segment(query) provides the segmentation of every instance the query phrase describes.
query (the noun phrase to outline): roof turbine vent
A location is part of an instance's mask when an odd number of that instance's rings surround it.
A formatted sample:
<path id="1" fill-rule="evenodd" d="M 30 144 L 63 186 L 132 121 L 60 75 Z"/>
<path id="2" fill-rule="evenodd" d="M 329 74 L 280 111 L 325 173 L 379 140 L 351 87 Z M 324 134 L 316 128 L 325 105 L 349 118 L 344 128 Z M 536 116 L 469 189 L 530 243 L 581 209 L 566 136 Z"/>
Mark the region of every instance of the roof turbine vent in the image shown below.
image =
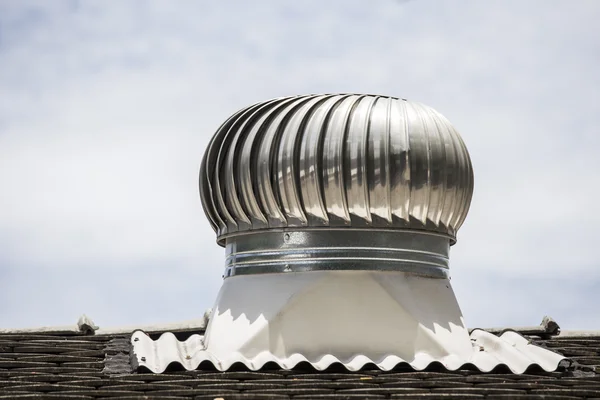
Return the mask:
<path id="1" fill-rule="evenodd" d="M 205 153 L 200 170 L 200 193 L 204 209 L 217 235 L 217 242 L 226 248 L 224 281 L 204 335 L 183 347 L 196 350 L 186 357 L 146 360 L 161 351 L 148 347 L 142 364 L 155 371 L 162 371 L 170 361 L 179 361 L 191 370 L 207 359 L 222 371 L 239 361 L 255 371 L 270 361 L 288 369 L 305 360 L 321 371 L 336 361 L 355 371 L 370 362 L 387 371 L 403 361 L 420 370 L 436 360 L 452 371 L 470 362 L 485 371 L 504 363 L 518 373 L 529 367 L 526 339 L 499 337 L 479 330 L 470 336 L 449 280 L 449 249 L 468 212 L 473 191 L 473 173 L 468 151 L 456 130 L 441 114 L 423 105 L 394 97 L 343 94 L 284 97 L 255 104 L 235 113 L 216 131 Z M 177 347 L 174 337 L 163 336 L 153 346 Z M 546 363 L 543 368 L 555 369 L 561 357 L 557 356 Z M 511 362 L 512 352 L 522 351 L 516 362 Z"/>
<path id="2" fill-rule="evenodd" d="M 234 114 L 218 129 L 206 151 L 200 172 L 200 192 L 204 209 L 226 252 L 225 278 L 206 337 L 209 352 L 227 357 L 236 351 L 249 361 L 270 354 L 287 367 L 299 356 L 315 364 L 324 359 L 336 359 L 344 363 L 391 360 L 397 364 L 396 356 L 411 362 L 421 351 L 435 349 L 434 358 L 472 347 L 448 279 L 448 251 L 468 211 L 473 189 L 473 175 L 469 155 L 458 133 L 443 116 L 427 106 L 396 98 L 368 95 L 311 95 L 281 98 L 252 105 Z"/>

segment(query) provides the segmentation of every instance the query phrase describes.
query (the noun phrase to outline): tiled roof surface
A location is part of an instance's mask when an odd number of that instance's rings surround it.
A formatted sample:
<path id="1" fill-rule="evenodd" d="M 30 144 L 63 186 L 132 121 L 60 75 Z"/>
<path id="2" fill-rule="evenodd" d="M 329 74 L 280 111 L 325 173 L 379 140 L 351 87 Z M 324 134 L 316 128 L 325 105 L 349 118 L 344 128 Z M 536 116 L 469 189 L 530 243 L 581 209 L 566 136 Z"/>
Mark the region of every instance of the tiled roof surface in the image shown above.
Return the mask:
<path id="1" fill-rule="evenodd" d="M 290 372 L 274 368 L 258 372 L 241 370 L 225 372 L 169 370 L 162 374 L 154 374 L 147 371 L 132 371 L 129 360 L 129 334 L 101 335 L 85 335 L 70 333 L 0 333 L 0 399 L 96 399 L 100 398 L 141 399 L 337 399 L 372 398 L 419 399 L 482 398 L 493 399 L 567 399 L 600 398 L 600 336 L 541 339 L 533 339 L 536 344 L 550 348 L 570 358 L 574 362 L 562 364 L 557 372 L 548 373 L 535 368 L 522 375 L 515 375 L 503 369 L 482 373 L 473 368 L 450 372 L 435 364 L 423 372 L 414 372 L 406 367 L 386 373 L 375 369 L 352 373 L 335 366 L 324 372 L 316 372 L 308 366 Z"/>

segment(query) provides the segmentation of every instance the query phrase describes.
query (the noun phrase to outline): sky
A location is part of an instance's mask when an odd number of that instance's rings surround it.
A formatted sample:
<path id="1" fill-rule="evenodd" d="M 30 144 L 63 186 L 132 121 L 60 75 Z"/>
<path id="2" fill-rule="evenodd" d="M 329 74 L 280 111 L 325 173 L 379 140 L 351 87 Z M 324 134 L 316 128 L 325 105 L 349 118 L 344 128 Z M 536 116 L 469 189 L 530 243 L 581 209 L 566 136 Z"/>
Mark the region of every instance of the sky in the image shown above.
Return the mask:
<path id="1" fill-rule="evenodd" d="M 204 215 L 198 193 L 198 173 L 202 155 L 212 134 L 229 115 L 248 104 L 275 97 L 311 93 L 372 93 L 401 97 L 427 104 L 445 115 L 462 135 L 472 157 L 476 184 L 470 211 L 450 255 L 452 283 L 468 327 L 524 326 L 537 325 L 548 314 L 565 330 L 600 329 L 600 262 L 597 255 L 600 185 L 600 0 L 421 0 L 257 1 L 58 1 L 0 0 L 0 329 L 74 324 L 84 312 L 100 327 L 168 323 L 199 318 L 212 305 L 222 282 L 224 252 Z"/>

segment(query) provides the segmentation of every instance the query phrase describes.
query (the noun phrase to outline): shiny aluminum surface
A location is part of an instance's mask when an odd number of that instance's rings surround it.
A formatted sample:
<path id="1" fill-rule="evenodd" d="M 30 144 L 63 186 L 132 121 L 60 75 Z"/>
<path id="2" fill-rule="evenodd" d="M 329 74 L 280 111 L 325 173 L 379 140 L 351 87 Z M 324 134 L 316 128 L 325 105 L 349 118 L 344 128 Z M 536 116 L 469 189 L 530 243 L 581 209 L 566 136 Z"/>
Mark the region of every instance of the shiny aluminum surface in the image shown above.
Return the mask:
<path id="1" fill-rule="evenodd" d="M 427 230 L 448 235 L 453 241 L 468 212 L 473 190 L 473 173 L 468 152 L 458 133 L 443 116 L 427 106 L 397 98 L 369 95 L 338 94 L 285 97 L 254 104 L 235 113 L 215 133 L 204 155 L 200 173 L 200 192 L 203 206 L 221 245 L 225 245 L 225 238 L 242 232 L 278 228 L 318 228 L 337 227 Z"/>
<path id="2" fill-rule="evenodd" d="M 346 228 L 334 229 L 318 229 L 303 231 L 272 231 L 239 235 L 232 240 L 227 240 L 225 270 L 224 278 L 238 275 L 316 271 L 360 270 L 367 271 L 402 271 L 425 277 L 436 278 L 449 278 L 449 240 L 447 236 L 420 231 L 396 231 L 386 230 L 376 231 L 372 234 L 365 234 L 364 230 Z"/>

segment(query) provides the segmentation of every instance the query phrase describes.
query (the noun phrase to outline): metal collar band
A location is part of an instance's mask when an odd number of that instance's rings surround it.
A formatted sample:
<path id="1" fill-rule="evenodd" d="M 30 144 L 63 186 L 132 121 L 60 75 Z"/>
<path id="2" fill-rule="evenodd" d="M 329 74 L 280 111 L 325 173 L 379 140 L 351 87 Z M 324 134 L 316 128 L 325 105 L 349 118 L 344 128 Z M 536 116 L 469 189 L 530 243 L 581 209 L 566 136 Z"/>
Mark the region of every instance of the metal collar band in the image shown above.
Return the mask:
<path id="1" fill-rule="evenodd" d="M 449 236 L 433 234 L 423 231 L 357 230 L 355 229 L 325 230 L 266 231 L 228 237 L 226 244 L 226 264 L 224 277 L 252 274 L 345 270 L 393 271 L 401 271 L 432 278 L 449 278 L 449 249 L 451 240 Z"/>

